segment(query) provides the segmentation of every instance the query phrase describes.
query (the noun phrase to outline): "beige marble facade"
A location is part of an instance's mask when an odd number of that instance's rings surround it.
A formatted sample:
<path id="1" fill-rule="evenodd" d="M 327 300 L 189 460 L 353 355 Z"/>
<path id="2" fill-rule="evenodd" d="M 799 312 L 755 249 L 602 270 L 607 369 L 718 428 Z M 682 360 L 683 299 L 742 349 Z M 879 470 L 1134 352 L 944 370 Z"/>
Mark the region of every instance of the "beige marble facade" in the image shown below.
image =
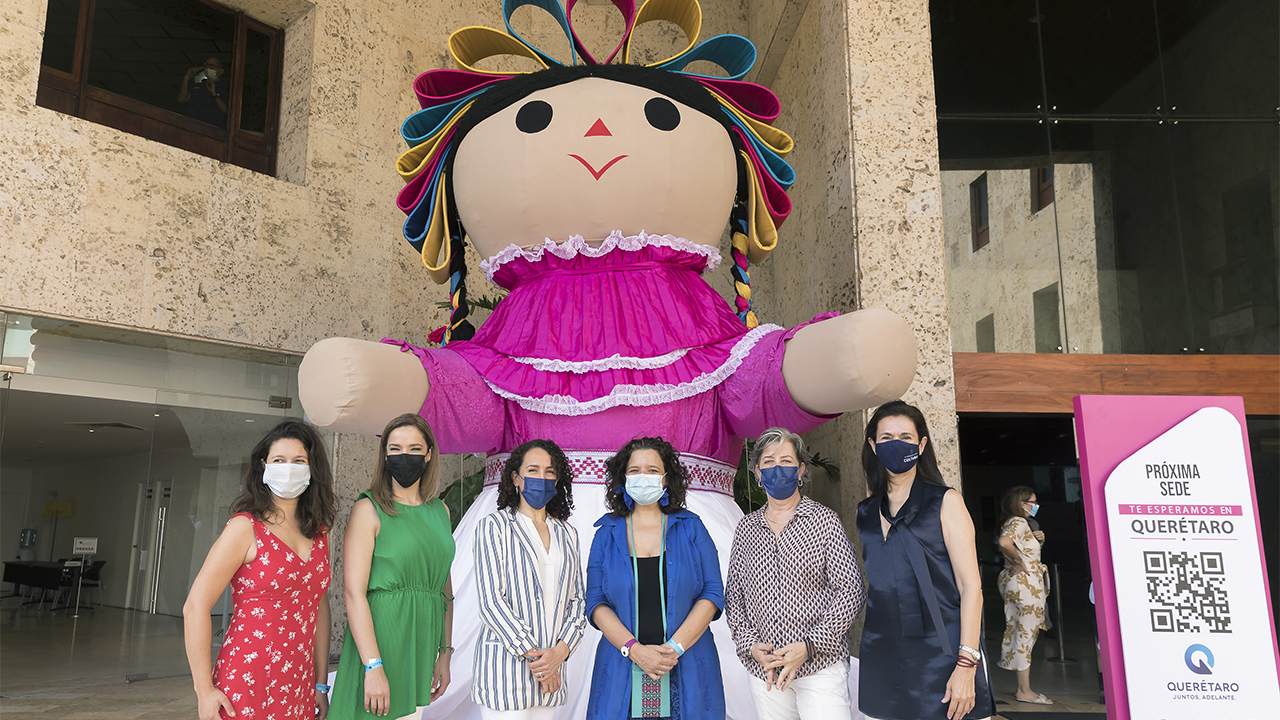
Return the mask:
<path id="1" fill-rule="evenodd" d="M 943 260 L 942 218 L 927 2 L 863 2 L 851 0 L 761 3 L 760 12 L 772 12 L 774 26 L 783 28 L 796 8 L 803 11 L 771 86 L 782 100 L 783 113 L 776 124 L 794 136 L 797 148 L 789 157 L 799 178 L 791 193 L 795 209 L 782 230 L 779 250 L 752 275 L 761 321 L 793 325 L 823 311 L 883 307 L 904 316 L 915 328 L 920 351 L 917 377 L 904 399 L 919 406 L 928 418 L 944 476 L 959 485 L 959 466 Z M 844 481 L 834 485 L 818 477 L 812 493 L 840 511 L 851 531 L 856 504 L 867 495 L 859 464 L 867 413 L 851 413 L 809 434 L 813 448 L 839 465 Z M 752 30 L 770 24 L 752 15 Z"/>

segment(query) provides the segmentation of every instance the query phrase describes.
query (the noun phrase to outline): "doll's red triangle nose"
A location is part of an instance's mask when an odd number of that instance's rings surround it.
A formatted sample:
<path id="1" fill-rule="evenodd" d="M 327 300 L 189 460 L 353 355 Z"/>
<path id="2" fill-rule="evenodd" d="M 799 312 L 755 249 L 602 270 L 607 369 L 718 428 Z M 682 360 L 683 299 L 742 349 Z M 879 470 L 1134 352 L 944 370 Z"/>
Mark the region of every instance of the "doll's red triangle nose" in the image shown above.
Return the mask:
<path id="1" fill-rule="evenodd" d="M 607 128 L 603 122 L 599 117 L 583 137 L 602 136 L 613 136 Z"/>

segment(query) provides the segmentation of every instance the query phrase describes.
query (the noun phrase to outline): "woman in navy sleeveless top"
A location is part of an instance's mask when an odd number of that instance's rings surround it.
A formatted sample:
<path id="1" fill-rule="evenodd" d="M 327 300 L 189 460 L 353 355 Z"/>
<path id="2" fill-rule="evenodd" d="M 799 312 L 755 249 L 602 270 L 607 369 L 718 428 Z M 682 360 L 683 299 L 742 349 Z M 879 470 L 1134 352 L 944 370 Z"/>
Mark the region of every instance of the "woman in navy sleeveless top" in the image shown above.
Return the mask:
<path id="1" fill-rule="evenodd" d="M 897 400 L 880 407 L 868 423 L 862 458 L 871 496 L 858 505 L 857 524 L 862 543 L 868 598 L 860 655 L 859 708 L 870 720 L 979 720 L 996 714 L 981 632 L 982 597 L 972 522 L 960 494 L 943 484 L 924 417 L 917 408 Z"/>

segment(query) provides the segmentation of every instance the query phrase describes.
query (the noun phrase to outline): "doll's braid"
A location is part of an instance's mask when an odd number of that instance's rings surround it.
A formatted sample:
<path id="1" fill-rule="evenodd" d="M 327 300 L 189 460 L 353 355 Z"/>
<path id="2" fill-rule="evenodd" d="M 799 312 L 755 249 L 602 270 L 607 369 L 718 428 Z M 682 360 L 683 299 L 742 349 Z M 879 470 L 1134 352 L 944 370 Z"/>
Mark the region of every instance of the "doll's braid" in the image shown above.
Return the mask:
<path id="1" fill-rule="evenodd" d="M 450 240 L 449 247 L 451 253 L 449 265 L 449 287 L 451 311 L 442 346 L 453 340 L 470 340 L 476 331 L 466 318 L 469 313 L 469 306 L 466 295 L 466 280 L 467 269 L 465 258 L 464 232 L 460 220 L 454 217 L 447 220 Z M 449 197 L 451 208 L 453 198 Z"/>
<path id="2" fill-rule="evenodd" d="M 739 176 L 739 189 L 731 211 L 730 222 L 732 246 L 732 261 L 731 269 L 736 293 L 735 304 L 738 316 L 750 330 L 755 328 L 760 324 L 751 306 L 751 294 L 748 251 L 748 205 L 745 199 L 751 191 L 751 187 L 746 187 L 745 172 L 740 169 Z"/>

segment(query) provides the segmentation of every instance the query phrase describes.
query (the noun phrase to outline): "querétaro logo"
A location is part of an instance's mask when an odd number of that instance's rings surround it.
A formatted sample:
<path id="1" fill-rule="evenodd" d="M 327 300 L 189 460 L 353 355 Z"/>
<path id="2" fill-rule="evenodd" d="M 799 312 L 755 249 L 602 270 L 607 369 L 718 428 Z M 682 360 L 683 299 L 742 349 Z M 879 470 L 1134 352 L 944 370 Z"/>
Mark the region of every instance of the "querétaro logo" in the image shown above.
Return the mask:
<path id="1" fill-rule="evenodd" d="M 1212 651 L 1204 645 L 1200 644 L 1193 644 L 1188 647 L 1185 652 L 1184 659 L 1187 666 L 1193 673 L 1204 675 L 1211 675 L 1215 660 Z M 1198 652 L 1201 657 L 1195 657 Z"/>

